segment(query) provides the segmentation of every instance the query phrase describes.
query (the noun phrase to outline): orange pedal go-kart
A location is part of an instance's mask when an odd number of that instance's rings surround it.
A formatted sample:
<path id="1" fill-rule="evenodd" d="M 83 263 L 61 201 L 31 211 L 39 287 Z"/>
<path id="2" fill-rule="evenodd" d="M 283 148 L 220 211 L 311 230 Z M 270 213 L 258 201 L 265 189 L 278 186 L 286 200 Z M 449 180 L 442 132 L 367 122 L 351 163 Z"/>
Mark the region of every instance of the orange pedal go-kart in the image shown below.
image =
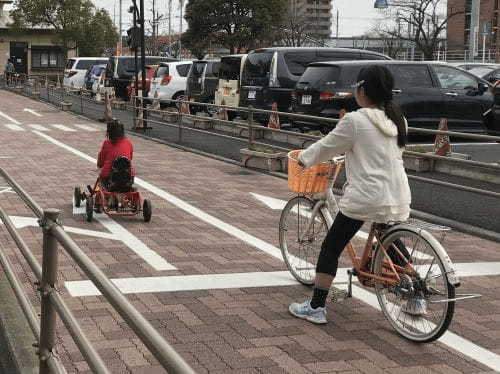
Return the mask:
<path id="1" fill-rule="evenodd" d="M 125 157 L 119 157 L 113 161 L 112 169 L 108 179 L 105 183 L 98 177 L 93 188 L 89 185 L 87 185 L 88 194 L 80 189 L 77 185 L 74 189 L 74 201 L 76 207 L 80 207 L 82 201 L 86 200 L 85 207 L 86 221 L 91 222 L 93 218 L 93 213 L 104 213 L 109 216 L 134 216 L 142 212 L 144 221 L 147 222 L 151 221 L 152 211 L 151 202 L 147 199 L 142 200 L 140 194 L 134 186 L 132 177 L 130 171 L 130 161 Z"/>

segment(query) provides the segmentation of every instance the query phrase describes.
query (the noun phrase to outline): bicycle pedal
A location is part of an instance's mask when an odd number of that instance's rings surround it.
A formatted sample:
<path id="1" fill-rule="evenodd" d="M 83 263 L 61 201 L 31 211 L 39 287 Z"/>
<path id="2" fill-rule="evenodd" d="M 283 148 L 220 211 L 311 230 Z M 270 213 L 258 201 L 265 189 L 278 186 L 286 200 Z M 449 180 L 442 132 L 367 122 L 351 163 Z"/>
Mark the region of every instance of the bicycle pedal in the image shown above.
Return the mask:
<path id="1" fill-rule="evenodd" d="M 349 294 L 347 290 L 333 290 L 331 294 L 331 301 L 334 302 L 338 302 L 343 301 L 348 298 L 351 297 Z"/>

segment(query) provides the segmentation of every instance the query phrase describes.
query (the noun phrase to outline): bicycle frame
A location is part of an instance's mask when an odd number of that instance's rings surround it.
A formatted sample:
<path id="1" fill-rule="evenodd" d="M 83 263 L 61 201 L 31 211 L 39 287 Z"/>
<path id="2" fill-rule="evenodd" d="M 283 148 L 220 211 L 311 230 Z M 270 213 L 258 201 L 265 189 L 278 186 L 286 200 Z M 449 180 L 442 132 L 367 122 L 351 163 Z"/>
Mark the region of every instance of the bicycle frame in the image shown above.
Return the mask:
<path id="1" fill-rule="evenodd" d="M 381 237 L 381 233 L 376 224 L 372 223 L 362 256 L 358 256 L 356 251 L 351 242 L 348 243 L 346 247 L 352 263 L 355 274 L 362 283 L 366 285 L 371 285 L 371 281 L 377 281 L 382 282 L 389 286 L 398 284 L 400 280 L 399 274 L 407 274 L 411 276 L 417 273 L 413 267 L 395 244 L 391 246 L 405 262 L 405 267 L 394 264 L 387 252 L 386 248 L 382 247 Z M 331 169 L 328 176 L 328 186 L 325 192 L 313 195 L 313 200 L 317 200 L 312 210 L 307 228 L 302 238 L 308 237 L 319 210 L 324 215 L 328 228 L 332 226 L 334 218 L 332 212 L 338 212 L 338 206 L 333 191 L 333 186 L 343 167 L 345 157 L 334 158 L 331 164 L 335 165 Z M 387 261 L 384 265 L 384 276 L 376 275 L 369 269 L 372 255 L 372 246 L 375 241 L 381 248 Z"/>

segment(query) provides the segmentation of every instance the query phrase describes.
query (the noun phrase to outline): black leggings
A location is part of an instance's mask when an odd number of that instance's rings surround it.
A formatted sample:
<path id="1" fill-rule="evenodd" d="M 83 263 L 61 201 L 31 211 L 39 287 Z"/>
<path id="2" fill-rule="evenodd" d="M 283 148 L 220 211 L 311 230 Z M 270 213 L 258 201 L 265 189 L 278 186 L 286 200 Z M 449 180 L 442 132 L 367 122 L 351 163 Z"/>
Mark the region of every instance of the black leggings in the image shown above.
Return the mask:
<path id="1" fill-rule="evenodd" d="M 344 215 L 339 211 L 326 237 L 323 242 L 316 268 L 316 273 L 323 273 L 335 276 L 338 268 L 338 259 L 349 241 L 350 241 L 362 226 L 364 222 L 350 218 Z"/>

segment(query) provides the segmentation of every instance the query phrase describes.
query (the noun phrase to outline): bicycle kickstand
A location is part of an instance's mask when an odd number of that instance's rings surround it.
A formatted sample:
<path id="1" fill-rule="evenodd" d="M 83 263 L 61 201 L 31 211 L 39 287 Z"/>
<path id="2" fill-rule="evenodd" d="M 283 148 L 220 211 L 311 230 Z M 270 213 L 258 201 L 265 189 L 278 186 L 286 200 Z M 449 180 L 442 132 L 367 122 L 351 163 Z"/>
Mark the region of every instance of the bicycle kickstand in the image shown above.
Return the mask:
<path id="1" fill-rule="evenodd" d="M 347 270 L 348 275 L 348 279 L 347 290 L 342 290 L 335 288 L 333 288 L 332 293 L 332 299 L 331 297 L 332 302 L 339 302 L 352 297 L 352 276 L 356 274 L 355 273 L 354 270 L 348 269 L 350 270 Z"/>

